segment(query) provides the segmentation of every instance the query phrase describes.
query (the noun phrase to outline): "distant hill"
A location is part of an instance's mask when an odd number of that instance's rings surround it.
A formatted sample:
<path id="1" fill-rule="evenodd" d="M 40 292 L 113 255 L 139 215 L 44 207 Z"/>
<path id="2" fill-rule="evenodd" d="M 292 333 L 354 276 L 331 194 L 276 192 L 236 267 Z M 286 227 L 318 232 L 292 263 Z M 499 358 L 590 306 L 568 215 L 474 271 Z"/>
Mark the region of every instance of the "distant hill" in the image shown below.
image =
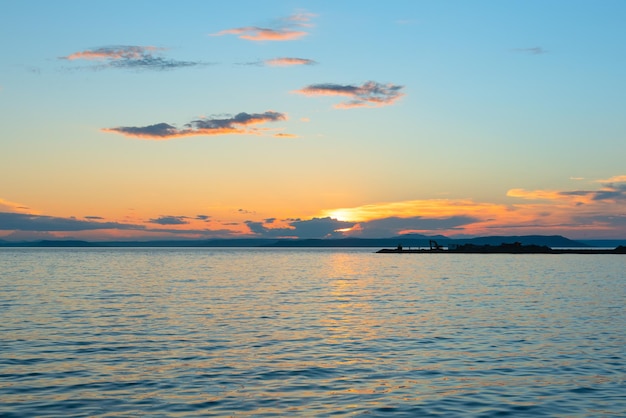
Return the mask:
<path id="1" fill-rule="evenodd" d="M 215 239 L 213 240 L 161 240 L 139 241 L 92 241 L 70 240 L 44 240 L 25 242 L 13 242 L 0 240 L 0 246 L 11 247 L 248 247 L 256 247 L 274 243 L 276 239 Z"/>
<path id="2" fill-rule="evenodd" d="M 540 235 L 528 235 L 524 236 L 493 236 L 479 237 L 468 239 L 454 240 L 454 243 L 469 243 L 477 245 L 499 245 L 503 243 L 511 243 L 518 242 L 524 245 L 535 245 L 553 247 L 587 247 L 588 245 L 579 241 L 575 241 L 559 235 L 546 236 Z"/>
<path id="3" fill-rule="evenodd" d="M 524 245 L 537 245 L 555 248 L 588 247 L 592 245 L 589 241 L 583 242 L 575 241 L 558 235 L 548 236 L 538 235 L 516 236 L 493 236 L 459 239 L 454 239 L 441 235 L 429 236 L 418 234 L 407 234 L 389 238 L 352 238 L 330 239 L 230 239 L 192 240 L 119 241 L 93 242 L 74 240 L 45 240 L 29 242 L 12 242 L 0 240 L 0 247 L 376 247 L 381 248 L 402 246 L 407 248 L 414 247 L 429 247 L 430 241 L 436 241 L 440 246 L 458 245 L 470 243 L 477 245 L 497 245 L 518 242 Z M 603 245 L 608 241 L 595 241 L 595 246 L 610 247 L 626 244 L 626 241 L 614 241 L 622 244 L 610 245 Z"/>
<path id="4" fill-rule="evenodd" d="M 511 243 L 518 242 L 524 245 L 535 245 L 553 247 L 563 247 L 567 248 L 576 247 L 588 247 L 585 243 L 568 239 L 562 236 L 557 235 L 551 236 L 533 235 L 523 236 L 492 236 L 463 239 L 453 239 L 441 235 L 433 236 L 428 236 L 417 234 L 407 234 L 398 236 L 391 238 L 369 239 L 352 238 L 336 239 L 321 239 L 279 240 L 272 244 L 267 245 L 274 247 L 394 247 L 401 245 L 404 247 L 429 247 L 431 241 L 436 241 L 438 245 L 447 246 L 454 244 L 458 245 L 470 243 L 477 245 L 499 245 L 503 243 Z"/>
<path id="5" fill-rule="evenodd" d="M 85 241 L 77 240 L 41 240 L 37 241 L 22 241 L 18 242 L 4 241 L 0 241 L 0 247 L 95 247 L 99 246 L 98 243 L 94 243 Z"/>
<path id="6" fill-rule="evenodd" d="M 373 238 L 369 239 L 355 238 L 344 238 L 340 239 L 287 239 L 277 240 L 264 246 L 269 247 L 376 247 L 394 245 L 392 246 L 397 246 L 399 242 L 397 238 Z"/>

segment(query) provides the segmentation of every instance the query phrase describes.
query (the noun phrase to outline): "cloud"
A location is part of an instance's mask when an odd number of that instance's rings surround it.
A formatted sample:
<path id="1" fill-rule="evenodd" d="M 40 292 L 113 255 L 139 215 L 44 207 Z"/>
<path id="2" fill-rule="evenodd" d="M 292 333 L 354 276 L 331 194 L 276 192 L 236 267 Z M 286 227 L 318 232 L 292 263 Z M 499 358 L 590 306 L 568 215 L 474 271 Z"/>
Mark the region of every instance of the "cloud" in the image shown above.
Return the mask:
<path id="1" fill-rule="evenodd" d="M 406 218 L 394 217 L 385 218 L 359 223 L 350 235 L 364 238 L 387 237 L 404 234 L 413 233 L 420 233 L 438 231 L 448 231 L 456 228 L 460 226 L 468 225 L 480 221 L 479 218 L 468 216 L 455 216 L 440 218 L 428 218 L 420 216 L 415 216 Z"/>
<path id="2" fill-rule="evenodd" d="M 474 201 L 470 199 L 431 199 L 378 203 L 348 208 L 339 208 L 322 211 L 319 215 L 354 222 L 358 225 L 343 232 L 345 236 L 384 237 L 399 233 L 413 232 L 427 234 L 434 232 L 445 235 L 509 235 L 513 232 L 531 234 L 558 234 L 570 237 L 622 237 L 626 235 L 626 214 L 623 209 L 626 198 L 626 176 L 615 176 L 602 181 L 600 188 L 588 190 L 536 190 L 512 189 L 507 192 L 508 198 L 513 198 L 509 204 Z"/>
<path id="3" fill-rule="evenodd" d="M 618 175 L 612 177 L 608 179 L 603 179 L 595 181 L 598 183 L 604 183 L 608 184 L 617 183 L 626 183 L 626 175 Z"/>
<path id="4" fill-rule="evenodd" d="M 618 175 L 604 180 L 600 180 L 596 181 L 603 185 L 602 189 L 596 192 L 593 196 L 594 201 L 595 200 L 626 201 L 626 175 Z"/>
<path id="5" fill-rule="evenodd" d="M 626 234 L 626 175 L 618 175 L 600 180 L 588 180 L 589 187 L 570 190 L 541 190 L 509 189 L 507 203 L 480 202 L 469 199 L 429 199 L 376 203 L 360 206 L 325 210 L 312 218 L 279 219 L 266 214 L 261 221 L 249 220 L 244 223 L 211 220 L 210 215 L 166 215 L 144 220 L 134 218 L 123 223 L 106 221 L 97 215 L 81 218 L 48 216 L 37 214 L 23 205 L 0 199 L 0 237 L 15 239 L 29 237 L 101 239 L 120 239 L 193 238 L 197 239 L 247 237 L 275 238 L 286 237 L 290 238 L 389 237 L 409 233 L 432 235 L 439 234 L 451 236 L 465 235 L 558 234 L 574 238 L 623 238 Z M 235 219 L 252 219 L 257 214 L 250 210 L 233 208 Z M 210 229 L 206 227 L 216 224 L 222 229 Z"/>
<path id="6" fill-rule="evenodd" d="M 154 46 L 109 46 L 75 52 L 60 59 L 69 60 L 69 61 L 82 60 L 104 62 L 104 64 L 93 66 L 90 68 L 108 68 L 144 69 L 163 70 L 196 66 L 206 64 L 198 61 L 181 61 L 164 58 L 155 54 L 168 49 Z"/>
<path id="7" fill-rule="evenodd" d="M 287 41 L 296 40 L 308 35 L 308 32 L 300 29 L 311 27 L 310 21 L 315 15 L 308 13 L 301 13 L 292 15 L 286 18 L 281 19 L 275 27 L 268 27 L 250 26 L 228 29 L 209 35 L 212 36 L 237 35 L 239 38 L 251 41 Z"/>
<path id="8" fill-rule="evenodd" d="M 151 228 L 139 223 L 100 222 L 96 220 L 97 216 L 90 216 L 83 219 L 77 219 L 73 217 L 59 217 L 19 213 L 0 212 L 0 231 L 12 231 L 7 235 L 0 235 L 3 239 L 18 240 L 57 239 L 83 239 L 99 241 L 105 239 L 140 239 L 185 238 L 205 239 L 212 238 L 231 238 L 245 236 L 240 229 L 219 229 L 180 227 L 182 225 L 191 224 L 190 220 L 197 222 L 199 227 L 207 224 L 209 216 L 205 215 L 199 215 L 195 218 L 184 216 L 164 216 L 146 221 L 150 223 L 173 227 Z"/>
<path id="9" fill-rule="evenodd" d="M 32 213 L 33 211 L 29 208 L 24 205 L 17 203 L 13 202 L 0 198 L 0 212 L 23 213 Z"/>
<path id="10" fill-rule="evenodd" d="M 506 196 L 530 200 L 558 200 L 563 196 L 562 192 L 554 190 L 535 190 L 531 191 L 519 188 L 507 190 Z"/>
<path id="11" fill-rule="evenodd" d="M 188 218 L 184 216 L 160 216 L 162 217 L 151 219 L 148 222 L 153 223 L 161 225 L 180 225 L 189 224 L 189 223 L 186 219 Z"/>
<path id="12" fill-rule="evenodd" d="M 125 127 L 105 128 L 101 130 L 104 132 L 121 134 L 125 136 L 143 139 L 162 140 L 193 136 L 202 136 L 236 134 L 260 134 L 261 130 L 250 126 L 270 122 L 274 122 L 288 119 L 286 114 L 273 111 L 268 111 L 258 114 L 250 114 L 243 112 L 236 115 L 230 118 L 210 118 L 194 120 L 184 125 L 182 129 L 166 123 L 162 123 L 141 127 Z"/>
<path id="13" fill-rule="evenodd" d="M 299 136 L 294 134 L 286 133 L 277 133 L 272 136 L 279 138 L 299 138 Z"/>
<path id="14" fill-rule="evenodd" d="M 301 58 L 283 57 L 278 57 L 280 58 L 276 58 L 265 60 L 264 63 L 269 66 L 285 66 L 306 65 L 314 65 L 318 63 L 314 60 Z"/>
<path id="15" fill-rule="evenodd" d="M 76 52 L 61 58 L 69 60 L 83 59 L 86 60 L 133 60 L 140 59 L 154 51 L 162 51 L 166 49 L 153 46 L 111 46 L 107 47 L 102 47 L 94 49 Z"/>
<path id="16" fill-rule="evenodd" d="M 350 98 L 350 100 L 335 105 L 336 108 L 373 107 L 378 107 L 392 104 L 405 94 L 401 92 L 404 86 L 396 85 L 390 83 L 384 84 L 373 81 L 368 81 L 361 85 L 343 85 L 328 83 L 310 85 L 292 92 L 309 96 L 345 96 Z"/>
<path id="17" fill-rule="evenodd" d="M 547 51 L 541 47 L 532 47 L 530 48 L 516 48 L 512 50 L 515 52 L 526 53 L 534 55 L 539 55 L 548 53 L 547 52 Z"/>
<path id="18" fill-rule="evenodd" d="M 341 233 L 337 230 L 353 227 L 356 223 L 342 221 L 328 217 L 324 218 L 314 218 L 307 220 L 303 220 L 297 219 L 289 221 L 287 228 L 269 228 L 265 224 L 273 224 L 275 221 L 272 217 L 264 222 L 245 221 L 245 223 L 252 233 L 260 237 L 271 238 L 279 238 L 283 237 L 296 238 L 328 238 L 341 236 Z"/>
<path id="19" fill-rule="evenodd" d="M 313 13 L 302 11 L 303 12 L 296 13 L 284 18 L 281 18 L 280 21 L 285 22 L 286 25 L 292 24 L 296 25 L 300 27 L 313 27 L 313 24 L 309 23 L 313 18 L 317 17 L 317 15 Z"/>
<path id="20" fill-rule="evenodd" d="M 285 41 L 296 40 L 309 34 L 304 31 L 285 29 L 276 29 L 250 26 L 248 27 L 234 28 L 221 31 L 210 36 L 235 35 L 239 35 L 239 38 L 254 41 Z"/>
<path id="21" fill-rule="evenodd" d="M 598 190 L 570 190 L 566 191 L 550 190 L 535 190 L 529 191 L 522 189 L 512 189 L 507 192 L 507 196 L 531 200 L 568 201 L 577 204 L 589 204 L 595 201 L 609 201 L 613 202 L 622 201 L 626 201 L 626 176 L 614 176 L 610 179 L 594 181 L 600 183 L 604 186 Z"/>
<path id="22" fill-rule="evenodd" d="M 488 213 L 490 217 L 496 214 L 501 214 L 507 211 L 507 206 L 500 204 L 476 202 L 470 199 L 424 199 L 393 202 L 385 202 L 370 204 L 349 208 L 328 209 L 321 212 L 321 216 L 329 216 L 337 219 L 361 223 L 379 219 L 392 218 L 392 217 L 409 218 L 420 216 L 424 218 L 442 219 L 461 215 L 482 218 Z"/>
<path id="23" fill-rule="evenodd" d="M 105 229 L 146 229 L 142 226 L 138 225 L 125 224 L 114 222 L 96 222 L 89 220 L 82 220 L 71 218 L 64 218 L 40 215 L 15 213 L 0 212 L 0 230 L 44 231 L 52 232 L 53 231 L 79 231 Z"/>
<path id="24" fill-rule="evenodd" d="M 328 217 L 326 218 L 315 218 L 308 220 L 296 220 L 289 223 L 295 229 L 296 236 L 304 238 L 320 238 L 334 236 L 337 230 L 350 228 L 356 225 L 352 222 L 342 221 Z"/>

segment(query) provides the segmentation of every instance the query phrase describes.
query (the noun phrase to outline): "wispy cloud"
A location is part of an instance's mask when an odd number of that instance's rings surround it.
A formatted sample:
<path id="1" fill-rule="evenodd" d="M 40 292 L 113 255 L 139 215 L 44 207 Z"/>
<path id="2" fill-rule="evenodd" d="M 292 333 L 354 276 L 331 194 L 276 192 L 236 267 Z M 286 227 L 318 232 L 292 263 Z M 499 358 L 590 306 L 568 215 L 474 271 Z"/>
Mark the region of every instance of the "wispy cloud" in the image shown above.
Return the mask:
<path id="1" fill-rule="evenodd" d="M 532 55 L 536 55 L 547 54 L 545 53 L 549 52 L 541 47 L 531 47 L 529 48 L 514 48 L 513 50 L 514 52 L 531 54 Z"/>
<path id="2" fill-rule="evenodd" d="M 520 198 L 528 200 L 538 200 L 567 201 L 576 204 L 589 204 L 593 202 L 602 201 L 619 202 L 626 201 L 626 175 L 620 175 L 608 179 L 595 181 L 595 183 L 599 183 L 604 186 L 597 190 L 570 190 L 566 191 L 550 190 L 536 190 L 512 189 L 507 192 L 507 196 Z"/>
<path id="3" fill-rule="evenodd" d="M 254 41 L 286 41 L 295 40 L 307 35 L 308 33 L 304 31 L 285 29 L 276 29 L 256 27 L 243 27 L 225 30 L 224 30 L 212 35 L 213 36 L 219 36 L 231 34 L 234 35 L 239 35 L 239 38 Z"/>
<path id="4" fill-rule="evenodd" d="M 89 67 L 94 69 L 107 68 L 138 69 L 157 70 L 163 70 L 202 65 L 207 64 L 197 61 L 181 61 L 172 59 L 168 59 L 158 55 L 160 53 L 167 50 L 166 48 L 151 46 L 109 46 L 75 52 L 60 59 L 72 61 L 78 60 L 97 61 L 103 63 Z"/>
<path id="5" fill-rule="evenodd" d="M 401 91 L 405 86 L 390 84 L 392 83 L 384 84 L 373 81 L 369 81 L 359 85 L 344 85 L 328 83 L 318 84 L 313 84 L 292 92 L 309 96 L 345 96 L 351 99 L 335 105 L 336 108 L 373 107 L 378 107 L 392 104 L 404 95 Z"/>
<path id="6" fill-rule="evenodd" d="M 162 123 L 141 127 L 118 127 L 101 129 L 105 132 L 121 134 L 125 136 L 143 139 L 162 140 L 192 136 L 202 136 L 236 134 L 242 135 L 247 134 L 260 134 L 263 132 L 258 128 L 252 126 L 255 125 L 271 122 L 286 120 L 288 115 L 273 111 L 267 111 L 259 114 L 250 114 L 243 112 L 236 115 L 230 118 L 206 118 L 195 120 L 185 124 L 183 128 L 178 128 L 172 125 L 166 123 Z"/>
<path id="7" fill-rule="evenodd" d="M 567 195 L 564 195 L 562 191 L 554 190 L 527 190 L 519 188 L 515 188 L 507 191 L 506 195 L 509 197 L 519 198 L 529 200 L 557 200 L 562 199 Z M 574 196 L 571 193 L 570 196 Z"/>
<path id="8" fill-rule="evenodd" d="M 608 178 L 610 179 L 604 179 L 598 180 L 595 182 L 600 183 L 606 184 L 621 183 L 626 183 L 626 175 L 617 175 L 619 176 L 615 176 Z"/>
<path id="9" fill-rule="evenodd" d="M 17 203 L 13 202 L 0 198 L 0 212 L 24 213 L 34 213 L 31 209 L 24 205 Z"/>
<path id="10" fill-rule="evenodd" d="M 154 218 L 149 220 L 150 224 L 151 223 L 162 225 L 182 225 L 189 224 L 189 221 L 187 221 L 187 217 L 183 216 L 174 216 L 168 215 L 170 216 L 162 216 L 158 218 Z"/>
<path id="11" fill-rule="evenodd" d="M 304 65 L 309 66 L 315 65 L 318 63 L 315 61 L 310 59 L 290 57 L 279 57 L 270 59 L 247 62 L 238 63 L 238 65 L 251 66 L 260 66 L 283 67 L 287 67 L 300 66 Z"/>
<path id="12" fill-rule="evenodd" d="M 88 60 L 138 60 L 156 51 L 162 51 L 166 49 L 153 46 L 110 46 L 108 47 L 102 47 L 94 49 L 76 52 L 65 57 L 61 57 L 64 59 L 71 60 L 81 59 Z"/>
<path id="13" fill-rule="evenodd" d="M 314 65 L 318 63 L 314 60 L 301 58 L 283 57 L 278 58 L 270 59 L 263 61 L 265 65 L 272 66 L 286 66 L 307 65 Z"/>
<path id="14" fill-rule="evenodd" d="M 309 13 L 302 13 L 292 15 L 286 18 L 280 19 L 278 23 L 270 27 L 249 26 L 233 28 L 220 31 L 210 35 L 212 36 L 235 35 L 242 39 L 253 41 L 287 41 L 296 40 L 308 35 L 308 32 L 302 29 L 312 27 L 310 20 L 316 15 Z"/>

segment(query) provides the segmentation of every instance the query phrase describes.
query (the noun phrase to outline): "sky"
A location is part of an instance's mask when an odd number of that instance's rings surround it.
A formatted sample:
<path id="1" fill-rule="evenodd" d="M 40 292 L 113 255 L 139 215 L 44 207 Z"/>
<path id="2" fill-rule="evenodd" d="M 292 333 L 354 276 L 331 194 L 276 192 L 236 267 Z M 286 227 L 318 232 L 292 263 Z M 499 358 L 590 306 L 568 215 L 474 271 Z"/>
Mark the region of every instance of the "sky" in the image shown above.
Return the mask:
<path id="1" fill-rule="evenodd" d="M 562 235 L 573 239 L 626 238 L 626 2 L 619 0 L 533 0 L 291 1 L 63 1 L 4 0 L 0 7 L 0 240 L 64 239 L 107 240 L 153 239 L 390 237 L 410 233 L 464 237 L 492 235 Z"/>

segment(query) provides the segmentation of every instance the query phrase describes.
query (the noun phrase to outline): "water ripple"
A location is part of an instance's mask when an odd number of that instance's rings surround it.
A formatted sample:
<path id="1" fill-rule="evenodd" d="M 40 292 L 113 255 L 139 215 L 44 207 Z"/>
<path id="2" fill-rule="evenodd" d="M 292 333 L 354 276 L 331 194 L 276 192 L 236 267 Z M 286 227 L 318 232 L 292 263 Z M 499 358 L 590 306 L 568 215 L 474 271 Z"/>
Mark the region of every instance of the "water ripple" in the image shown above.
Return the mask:
<path id="1" fill-rule="evenodd" d="M 8 417 L 39 416 L 401 416 L 445 417 L 558 416 L 577 417 L 626 416 L 626 351 L 625 277 L 623 261 L 615 257 L 569 257 L 517 256 L 381 257 L 364 250 L 180 249 L 3 249 L 0 253 L 0 332 L 0 415 Z"/>

